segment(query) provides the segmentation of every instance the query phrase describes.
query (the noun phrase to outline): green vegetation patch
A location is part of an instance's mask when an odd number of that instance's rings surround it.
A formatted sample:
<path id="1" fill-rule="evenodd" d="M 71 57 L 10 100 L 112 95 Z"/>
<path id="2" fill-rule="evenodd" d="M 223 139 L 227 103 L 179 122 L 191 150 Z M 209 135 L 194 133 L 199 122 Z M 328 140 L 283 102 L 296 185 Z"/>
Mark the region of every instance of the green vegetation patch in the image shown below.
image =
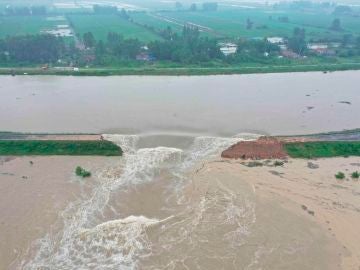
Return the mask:
<path id="1" fill-rule="evenodd" d="M 22 156 L 31 155 L 61 155 L 88 156 L 92 155 L 105 156 L 121 156 L 123 152 L 121 148 L 113 143 L 108 141 L 61 141 L 39 140 L 0 140 L 0 155 Z"/>
<path id="2" fill-rule="evenodd" d="M 345 178 L 345 174 L 342 172 L 337 172 L 339 173 L 335 174 L 335 178 L 341 180 Z"/>
<path id="3" fill-rule="evenodd" d="M 294 28 L 299 27 L 305 29 L 308 37 L 317 39 L 322 38 L 328 38 L 341 37 L 345 34 L 359 35 L 359 21 L 357 17 L 347 16 L 335 16 L 330 13 L 319 10 L 319 11 L 314 10 L 310 12 L 302 10 L 297 10 L 265 8 L 255 8 L 251 9 L 241 8 L 237 8 L 225 9 L 221 8 L 215 12 L 180 12 L 164 11 L 156 13 L 155 15 L 160 15 L 166 18 L 163 23 L 165 24 L 170 21 L 179 24 L 183 24 L 190 23 L 204 27 L 205 30 L 216 35 L 233 38 L 243 37 L 246 38 L 256 38 L 274 36 L 283 36 L 281 37 L 291 36 Z M 336 17 L 340 19 L 343 31 L 333 31 L 329 28 Z M 148 24 L 156 27 L 155 22 L 149 21 Z M 287 17 L 287 22 L 280 21 L 282 17 Z M 251 28 L 247 22 L 251 22 Z"/>
<path id="4" fill-rule="evenodd" d="M 77 168 L 76 166 L 75 173 L 76 175 L 82 177 L 82 178 L 86 178 L 91 176 L 91 172 L 87 171 L 83 168 L 79 166 Z"/>
<path id="5" fill-rule="evenodd" d="M 360 177 L 360 173 L 357 171 L 351 173 L 351 177 L 354 179 L 359 179 Z"/>
<path id="6" fill-rule="evenodd" d="M 174 32 L 182 33 L 183 25 L 180 24 L 180 25 L 175 22 L 172 22 L 156 14 L 141 12 L 134 12 L 129 14 L 132 20 L 133 20 L 137 23 L 158 30 L 162 30 L 168 27 L 171 27 Z"/>
<path id="7" fill-rule="evenodd" d="M 126 39 L 135 38 L 145 42 L 156 40 L 161 40 L 161 38 L 143 27 L 135 24 L 116 15 L 103 15 L 83 14 L 81 15 L 69 15 L 68 17 L 77 34 L 82 35 L 85 33 L 90 32 L 94 35 L 95 39 L 98 40 L 106 41 L 109 32 L 117 33 L 123 35 Z"/>
<path id="8" fill-rule="evenodd" d="M 54 20 L 50 19 L 53 17 L 41 16 L 0 16 L 0 38 L 4 38 L 8 36 L 18 36 L 30 34 L 38 34 L 43 33 L 47 31 L 57 29 L 57 25 L 66 25 L 68 24 L 65 18 L 64 19 Z M 53 16 L 56 17 L 61 18 L 61 16 Z"/>
<path id="9" fill-rule="evenodd" d="M 360 156 L 360 141 L 336 141 L 334 142 L 315 142 L 293 143 L 288 143 L 284 145 L 285 149 L 290 157 L 297 158 L 318 158 L 327 157 L 350 156 Z"/>

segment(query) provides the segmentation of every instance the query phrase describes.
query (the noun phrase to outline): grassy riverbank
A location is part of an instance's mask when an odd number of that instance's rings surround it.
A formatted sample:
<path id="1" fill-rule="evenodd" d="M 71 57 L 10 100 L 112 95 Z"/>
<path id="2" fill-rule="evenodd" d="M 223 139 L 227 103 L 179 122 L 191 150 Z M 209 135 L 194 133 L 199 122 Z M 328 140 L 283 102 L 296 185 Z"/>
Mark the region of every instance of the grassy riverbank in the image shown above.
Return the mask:
<path id="1" fill-rule="evenodd" d="M 111 67 L 97 68 L 81 68 L 76 71 L 69 69 L 64 69 L 50 68 L 46 70 L 35 67 L 13 67 L 0 68 L 0 75 L 45 75 L 96 76 L 129 75 L 167 75 L 171 76 L 192 75 L 206 75 L 239 74 L 273 73 L 298 72 L 323 71 L 333 71 L 356 70 L 360 70 L 360 63 L 354 63 L 314 64 L 269 65 L 244 66 L 224 67 L 153 67 L 149 66 L 139 67 L 124 67 L 115 68 Z"/>
<path id="2" fill-rule="evenodd" d="M 84 156 L 121 156 L 123 152 L 121 148 L 111 142 L 107 141 L 71 141 L 39 140 L 0 140 L 0 155 L 14 156 L 47 155 L 61 155 Z"/>
<path id="3" fill-rule="evenodd" d="M 360 156 L 360 141 L 331 141 L 325 142 L 309 142 L 289 143 L 285 143 L 284 147 L 289 156 L 293 158 L 323 158 L 347 156 Z"/>

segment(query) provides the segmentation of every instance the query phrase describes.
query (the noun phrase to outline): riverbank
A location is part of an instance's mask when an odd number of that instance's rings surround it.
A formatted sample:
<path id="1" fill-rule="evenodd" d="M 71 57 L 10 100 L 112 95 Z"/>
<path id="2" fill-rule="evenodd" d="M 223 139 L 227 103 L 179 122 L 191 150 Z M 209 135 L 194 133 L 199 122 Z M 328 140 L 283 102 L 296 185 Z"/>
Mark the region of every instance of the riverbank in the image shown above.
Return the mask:
<path id="1" fill-rule="evenodd" d="M 307 135 L 287 136 L 262 136 L 254 141 L 241 141 L 224 150 L 221 155 L 223 158 L 238 159 L 250 159 L 254 160 L 263 159 L 275 159 L 300 158 L 310 159 L 313 158 L 360 156 L 360 129 L 333 132 Z M 113 156 L 121 156 L 123 153 L 121 148 L 112 142 L 105 140 L 104 136 L 100 134 L 53 134 L 45 133 L 41 134 L 6 132 L 0 132 L 0 155 L 6 156 L 57 155 L 90 155 Z"/>
<path id="2" fill-rule="evenodd" d="M 261 159 L 275 159 L 300 158 L 306 159 L 317 158 L 323 158 L 356 156 L 360 156 L 360 140 L 346 140 L 347 137 L 352 138 L 354 134 L 359 136 L 359 130 L 356 129 L 352 131 L 348 131 L 329 133 L 328 138 L 331 138 L 326 141 L 326 135 L 321 134 L 317 134 L 301 136 L 291 136 L 287 137 L 283 136 L 277 137 L 270 137 L 263 136 L 254 141 L 243 141 L 231 146 L 222 152 L 222 158 L 239 159 L 250 159 L 254 160 Z M 336 137 L 337 136 L 343 140 L 337 140 L 329 134 L 331 134 Z"/>
<path id="3" fill-rule="evenodd" d="M 40 156 L 66 155 L 75 156 L 121 156 L 123 153 L 122 149 L 117 145 L 110 141 L 105 140 L 101 134 L 65 134 L 33 133 L 0 132 L 0 156 Z"/>
<path id="4" fill-rule="evenodd" d="M 80 134 L 63 133 L 65 134 L 60 133 L 56 134 L 50 133 L 32 133 L 10 132 L 4 132 L 0 131 L 0 140 L 35 140 L 40 141 L 44 140 L 49 141 L 99 141 L 103 140 L 101 134 Z"/>
<path id="5" fill-rule="evenodd" d="M 356 70 L 360 70 L 360 63 L 329 63 L 325 64 L 300 64 L 278 65 L 261 65 L 233 67 L 153 67 L 149 66 L 145 67 L 117 68 L 106 67 L 90 68 L 78 68 L 74 69 L 64 68 L 51 68 L 45 69 L 34 67 L 6 67 L 0 68 L 0 75 L 48 75 L 71 76 L 123 76 L 128 75 L 177 76 L 189 76 L 212 75 L 223 75 L 246 74 L 277 73 L 302 72 L 320 71 L 325 72 Z"/>
<path id="6" fill-rule="evenodd" d="M 121 156 L 123 153 L 120 147 L 111 142 L 102 140 L 93 141 L 83 140 L 48 140 L 45 139 L 41 140 L 0 140 L 0 156 L 51 156 L 55 155 L 72 156 Z"/>

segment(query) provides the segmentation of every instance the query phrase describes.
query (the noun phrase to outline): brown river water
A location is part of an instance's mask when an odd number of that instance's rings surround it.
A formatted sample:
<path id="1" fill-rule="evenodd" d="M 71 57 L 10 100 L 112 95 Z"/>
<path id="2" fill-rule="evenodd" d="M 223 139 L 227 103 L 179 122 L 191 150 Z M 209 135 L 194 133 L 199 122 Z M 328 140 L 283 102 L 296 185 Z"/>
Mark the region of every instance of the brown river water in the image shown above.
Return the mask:
<path id="1" fill-rule="evenodd" d="M 360 127 L 360 105 L 360 97 L 359 93 L 360 71 L 347 71 L 323 74 L 319 72 L 218 76 L 173 77 L 165 76 L 154 77 L 144 76 L 84 77 L 24 76 L 0 76 L 0 131 L 59 132 L 135 133 L 152 132 L 184 132 L 227 135 L 232 135 L 242 132 L 255 132 L 277 134 L 297 134 L 338 130 Z M 351 105 L 338 102 L 351 101 Z"/>
<path id="2" fill-rule="evenodd" d="M 60 157 L 55 159 L 31 158 L 33 165 L 26 158 L 19 158 L 0 163 L 0 191 L 13 194 L 1 198 L 0 250 L 2 254 L 0 268 L 13 269 L 208 269 L 340 269 L 337 246 L 316 224 L 283 207 L 278 199 L 265 199 L 257 196 L 255 188 L 243 181 L 242 176 L 204 165 L 218 159 L 222 150 L 239 141 L 256 139 L 259 134 L 291 134 L 348 129 L 360 126 L 359 88 L 360 72 L 310 73 L 191 77 L 139 77 L 135 76 L 113 77 L 58 77 L 44 76 L 0 77 L 0 131 L 55 132 L 98 132 L 122 147 L 125 152 L 124 157 L 96 159 Z M 93 178 L 81 182 L 70 172 L 77 163 L 82 164 L 93 171 Z"/>

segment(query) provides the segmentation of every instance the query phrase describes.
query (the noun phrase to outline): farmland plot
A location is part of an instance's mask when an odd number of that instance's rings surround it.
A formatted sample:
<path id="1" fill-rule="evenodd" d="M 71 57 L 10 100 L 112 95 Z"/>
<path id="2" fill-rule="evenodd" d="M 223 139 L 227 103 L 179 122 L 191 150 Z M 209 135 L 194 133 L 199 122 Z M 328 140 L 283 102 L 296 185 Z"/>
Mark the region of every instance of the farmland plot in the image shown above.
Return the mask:
<path id="1" fill-rule="evenodd" d="M 69 15 L 68 17 L 72 24 L 76 33 L 81 35 L 87 32 L 92 32 L 96 40 L 106 40 L 107 36 L 109 32 L 113 32 L 121 34 L 126 38 L 136 38 L 142 41 L 146 42 L 159 39 L 161 38 L 143 27 L 134 24 L 116 15 L 100 15 L 86 14 L 84 15 Z"/>

